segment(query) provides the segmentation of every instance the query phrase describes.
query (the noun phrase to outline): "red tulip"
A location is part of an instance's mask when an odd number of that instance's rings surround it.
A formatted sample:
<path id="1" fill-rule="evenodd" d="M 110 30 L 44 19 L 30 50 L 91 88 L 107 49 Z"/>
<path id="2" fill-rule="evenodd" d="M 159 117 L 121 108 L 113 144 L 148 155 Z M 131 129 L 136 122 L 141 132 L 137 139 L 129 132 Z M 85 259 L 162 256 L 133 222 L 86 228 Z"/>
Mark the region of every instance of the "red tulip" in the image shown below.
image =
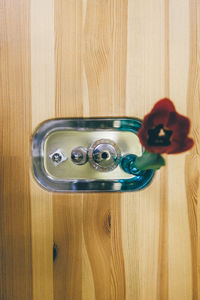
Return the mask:
<path id="1" fill-rule="evenodd" d="M 194 143 L 192 139 L 188 137 L 190 126 L 190 120 L 176 112 L 174 104 L 169 99 L 165 98 L 156 103 L 153 108 L 151 112 L 144 117 L 143 123 L 138 135 L 141 143 L 148 152 L 155 153 L 166 153 L 171 154 L 180 153 L 188 150 L 192 147 Z"/>

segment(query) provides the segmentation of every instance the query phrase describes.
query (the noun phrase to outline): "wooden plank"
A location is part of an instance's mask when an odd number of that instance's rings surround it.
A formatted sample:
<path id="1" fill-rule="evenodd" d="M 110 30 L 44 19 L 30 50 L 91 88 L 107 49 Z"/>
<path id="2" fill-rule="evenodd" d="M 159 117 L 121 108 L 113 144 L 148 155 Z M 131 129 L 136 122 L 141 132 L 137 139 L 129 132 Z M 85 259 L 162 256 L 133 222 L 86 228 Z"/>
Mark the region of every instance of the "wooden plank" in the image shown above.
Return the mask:
<path id="1" fill-rule="evenodd" d="M 191 151 L 186 155 L 185 166 L 185 178 L 187 201 L 187 205 L 189 224 L 191 251 L 191 261 L 192 283 L 191 290 L 192 288 L 192 299 L 199 299 L 200 295 L 200 277 L 199 273 L 200 263 L 199 255 L 200 243 L 200 211 L 199 202 L 200 196 L 199 181 L 200 159 L 199 160 L 200 138 L 199 113 L 200 109 L 199 103 L 200 85 L 200 74 L 199 70 L 200 66 L 200 59 L 199 55 L 200 47 L 199 37 L 200 29 L 200 5 L 199 1 L 189 1 L 189 52 L 190 54 L 189 59 L 187 101 L 187 112 L 192 121 L 191 126 L 191 133 L 195 141 L 195 145 Z"/>
<path id="2" fill-rule="evenodd" d="M 91 116 L 125 115 L 125 98 L 126 88 L 125 84 L 126 74 L 126 40 L 127 36 L 126 32 L 127 16 L 127 6 L 128 2 L 119 0 L 115 1 L 98 1 L 88 0 L 86 10 L 84 26 L 84 63 L 88 89 L 89 105 L 91 108 Z"/>
<path id="3" fill-rule="evenodd" d="M 95 290 L 94 286 L 93 275 L 91 265 L 89 259 L 87 250 L 85 245 L 84 238 L 82 238 L 82 299 L 85 300 L 89 299 L 94 300 L 95 300 Z"/>
<path id="4" fill-rule="evenodd" d="M 32 111 L 32 131 L 33 133 L 40 123 L 55 116 L 55 95 L 54 62 L 54 1 L 44 0 L 46 1 L 31 1 L 31 89 Z M 33 275 L 33 299 L 38 300 L 49 300 L 53 299 L 53 217 L 52 194 L 42 189 L 31 176 L 31 209 L 32 231 L 32 253 Z"/>
<path id="5" fill-rule="evenodd" d="M 110 269 L 111 275 L 111 299 L 126 299 L 126 295 L 127 291 L 126 287 L 125 270 L 125 260 L 123 251 L 122 236 L 122 219 L 121 206 L 123 205 L 123 201 L 121 195 L 116 195 L 114 193 L 111 199 L 111 212 L 110 217 L 108 214 L 108 224 L 111 228 L 111 271 Z"/>
<path id="6" fill-rule="evenodd" d="M 199 229 L 200 212 L 199 205 L 199 172 L 200 168 L 199 151 L 199 110 L 200 79 L 199 72 L 199 38 L 200 2 L 196 0 L 148 0 L 43 0 L 0 0 L 0 93 L 1 97 L 0 130 L 3 143 L 0 144 L 0 296 L 2 300 L 20 299 L 41 300 L 66 299 L 101 300 L 114 299 L 125 300 L 164 299 L 187 300 L 198 299 L 200 294 Z M 186 154 L 170 156 L 166 159 L 168 165 L 157 173 L 151 185 L 144 190 L 136 193 L 83 194 L 53 194 L 41 189 L 30 174 L 30 142 L 32 133 L 39 124 L 47 119 L 56 117 L 109 116 L 126 116 L 142 118 L 151 108 L 156 101 L 165 96 L 172 98 L 179 112 L 192 118 L 192 134 L 196 144 L 192 151 Z M 53 242 L 57 245 L 54 250 L 55 259 L 53 264 Z"/>
<path id="7" fill-rule="evenodd" d="M 162 171 L 157 173 L 150 186 L 140 192 L 127 194 L 123 196 L 122 215 L 122 234 L 125 264 L 127 295 L 126 299 L 168 299 L 168 203 L 167 186 L 168 170 L 166 166 Z M 168 28 L 168 10 L 166 1 L 151 1 L 149 2 L 145 1 L 129 1 L 128 13 L 127 66 L 127 85 L 126 114 L 129 116 L 136 116 L 142 118 L 151 108 L 156 101 L 165 96 L 168 96 L 168 46 L 167 42 Z"/>
<path id="8" fill-rule="evenodd" d="M 101 116 L 124 115 L 125 111 L 126 54 L 127 22 L 127 1 L 96 1 L 88 0 L 85 14 L 84 41 L 84 56 L 85 76 L 88 88 L 88 99 L 90 116 Z M 93 194 L 95 195 L 84 196 L 83 208 L 84 218 L 83 229 L 85 245 L 90 263 L 93 276 L 92 278 L 95 292 L 95 299 L 125 299 L 125 279 L 124 260 L 122 251 L 121 228 L 121 196 L 117 195 Z"/>
<path id="9" fill-rule="evenodd" d="M 111 266 L 111 247 L 109 218 L 110 212 L 110 200 L 111 196 L 106 194 L 89 194 L 88 196 L 84 196 L 83 201 L 83 232 L 86 250 L 87 252 L 92 272 L 92 281 L 94 286 L 95 294 L 95 299 L 107 299 L 111 298 L 111 292 L 110 288 L 111 282 L 110 270 Z"/>
<path id="10" fill-rule="evenodd" d="M 82 5 L 81 1 L 66 0 L 55 0 L 54 4 L 55 6 L 55 117 L 81 117 L 83 113 L 82 99 L 82 41 L 81 37 L 82 27 Z M 53 222 L 54 240 L 58 248 L 58 254 L 54 264 L 54 298 L 59 300 L 66 299 L 78 300 L 82 298 L 82 195 L 58 195 L 54 194 L 53 199 Z"/>
<path id="11" fill-rule="evenodd" d="M 53 196 L 53 200 L 54 234 L 54 239 L 57 249 L 57 256 L 54 262 L 54 299 L 82 299 L 82 198 L 81 194 L 79 195 L 61 195 Z"/>
<path id="12" fill-rule="evenodd" d="M 0 185 L 0 276 L 0 299 L 32 299 L 32 272 L 31 249 L 31 219 L 29 163 L 31 122 L 31 104 L 30 81 L 30 20 L 29 15 L 30 5 L 29 1 L 23 0 L 19 2 L 10 0 L 8 1 L 0 1 L 0 37 L 1 35 L 0 44 L 1 49 L 0 56 L 0 88 L 1 106 L 0 111 L 1 129 L 0 165 Z"/>
<path id="13" fill-rule="evenodd" d="M 169 172 L 168 185 L 169 213 L 169 294 L 170 299 L 192 299 L 192 293 L 191 254 L 191 246 L 189 232 L 187 201 L 185 185 L 185 154 L 177 156 L 173 155 L 169 157 L 168 162 Z M 179 112 L 186 115 L 187 99 L 187 89 L 189 72 L 189 1 L 174 1 L 170 3 L 169 17 L 170 31 L 169 37 L 170 63 L 169 73 L 170 77 L 170 96 L 173 100 Z"/>
<path id="14" fill-rule="evenodd" d="M 82 63 L 83 65 L 82 56 L 82 10 L 82 1 L 67 0 L 69 1 L 61 0 L 54 0 L 55 14 L 55 83 L 56 103 L 55 101 L 56 117 L 81 117 L 83 113 L 82 96 Z"/>

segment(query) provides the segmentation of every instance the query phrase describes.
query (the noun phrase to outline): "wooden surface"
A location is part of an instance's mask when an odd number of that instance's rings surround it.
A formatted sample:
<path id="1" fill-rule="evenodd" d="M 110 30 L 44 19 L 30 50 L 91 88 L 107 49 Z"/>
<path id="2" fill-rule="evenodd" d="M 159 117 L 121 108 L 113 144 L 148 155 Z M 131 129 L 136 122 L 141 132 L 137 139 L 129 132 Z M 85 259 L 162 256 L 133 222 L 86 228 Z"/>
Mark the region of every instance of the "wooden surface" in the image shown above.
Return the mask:
<path id="1" fill-rule="evenodd" d="M 200 209 L 198 201 L 200 192 L 199 182 L 200 162 L 199 156 L 200 132 L 200 65 L 199 46 L 200 30 L 199 0 L 18 0 L 0 0 L 0 91 L 1 95 L 0 122 L 1 143 L 0 148 L 0 300 L 106 300 L 110 299 L 123 300 L 200 300 Z M 134 116 L 142 118 L 151 108 L 154 102 L 165 96 L 172 98 L 180 113 L 188 115 L 192 120 L 192 134 L 196 144 L 192 151 L 186 154 L 167 156 L 167 166 L 157 173 L 152 184 L 141 192 L 117 194 L 51 194 L 41 189 L 32 178 L 30 149 L 31 135 L 37 125 L 47 119 L 57 117 Z M 53 246 L 54 242 L 56 246 L 56 257 L 53 263 Z"/>

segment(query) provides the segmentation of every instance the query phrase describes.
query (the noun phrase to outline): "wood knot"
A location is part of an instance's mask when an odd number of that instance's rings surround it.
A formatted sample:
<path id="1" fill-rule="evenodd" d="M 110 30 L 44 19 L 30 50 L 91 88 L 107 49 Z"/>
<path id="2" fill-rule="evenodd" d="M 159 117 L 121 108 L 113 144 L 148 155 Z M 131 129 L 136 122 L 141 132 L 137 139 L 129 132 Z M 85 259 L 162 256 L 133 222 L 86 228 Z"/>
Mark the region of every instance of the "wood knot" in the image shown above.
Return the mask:
<path id="1" fill-rule="evenodd" d="M 53 260 L 54 262 L 58 254 L 58 247 L 54 241 L 53 248 Z"/>
<path id="2" fill-rule="evenodd" d="M 109 211 L 107 211 L 105 215 L 104 228 L 108 234 L 109 233 L 111 232 L 111 212 Z"/>

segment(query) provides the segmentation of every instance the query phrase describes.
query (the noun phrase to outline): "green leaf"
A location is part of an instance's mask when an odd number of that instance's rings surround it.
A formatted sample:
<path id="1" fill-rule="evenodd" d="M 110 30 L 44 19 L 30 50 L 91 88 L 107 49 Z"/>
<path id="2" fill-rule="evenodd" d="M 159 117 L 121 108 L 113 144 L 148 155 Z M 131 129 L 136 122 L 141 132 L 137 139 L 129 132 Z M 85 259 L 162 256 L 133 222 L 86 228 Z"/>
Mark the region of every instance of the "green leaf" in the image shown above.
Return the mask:
<path id="1" fill-rule="evenodd" d="M 137 169 L 142 170 L 149 170 L 147 169 L 157 170 L 161 168 L 161 166 L 163 166 L 165 165 L 165 161 L 163 157 L 159 154 L 155 153 L 150 153 L 146 151 L 144 151 L 142 155 L 142 156 L 136 158 L 134 165 Z"/>

